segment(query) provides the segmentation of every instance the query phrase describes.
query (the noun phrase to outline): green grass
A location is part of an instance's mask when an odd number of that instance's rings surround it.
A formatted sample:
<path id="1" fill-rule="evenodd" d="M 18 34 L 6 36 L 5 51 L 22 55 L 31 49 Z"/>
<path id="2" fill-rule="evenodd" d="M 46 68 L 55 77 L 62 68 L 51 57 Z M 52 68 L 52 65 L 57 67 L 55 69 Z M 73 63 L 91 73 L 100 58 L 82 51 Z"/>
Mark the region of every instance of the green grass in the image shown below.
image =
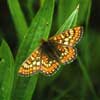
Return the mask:
<path id="1" fill-rule="evenodd" d="M 3 100 L 10 100 L 11 92 L 13 83 L 14 75 L 14 68 L 13 65 L 14 67 L 14 62 L 13 57 L 11 53 L 10 49 L 5 41 L 6 40 L 1 39 L 3 40 L 0 40 L 0 99 Z"/>
<path id="2" fill-rule="evenodd" d="M 0 100 L 55 100 L 100 100 L 99 93 L 95 87 L 99 87 L 100 80 L 99 77 L 100 67 L 99 69 L 99 64 L 100 52 L 99 54 L 100 48 L 99 49 L 100 44 L 100 40 L 99 35 L 92 33 L 99 33 L 89 27 L 89 20 L 91 9 L 91 4 L 92 4 L 91 0 L 41 0 L 37 3 L 36 0 L 22 1 L 14 0 L 8 0 L 7 3 L 9 8 L 10 16 L 11 20 L 12 18 L 11 24 L 13 25 L 14 24 L 14 32 L 16 32 L 17 44 L 18 49 L 12 52 L 10 48 L 10 47 L 2 35 L 3 34 L 0 30 Z M 30 77 L 22 77 L 18 75 L 18 70 L 23 61 L 40 45 L 40 41 L 42 38 L 47 40 L 50 34 L 51 36 L 50 31 L 57 31 L 54 33 L 58 34 L 63 31 L 67 29 L 71 28 L 75 26 L 80 26 L 80 25 L 84 27 L 84 31 L 82 40 L 80 42 L 77 46 L 78 50 L 78 56 L 76 60 L 72 63 L 68 65 L 62 65 L 60 69 L 57 73 L 50 77 L 44 76 L 41 74 L 36 74 Z M 36 14 L 36 9 L 32 6 L 37 4 L 39 9 Z M 95 38 L 97 42 L 95 46 Z M 27 9 L 27 13 L 26 14 L 25 9 Z M 16 54 L 13 53 L 16 51 Z M 13 42 L 12 39 L 11 42 Z M 93 48 L 92 50 L 90 49 Z"/>
<path id="3" fill-rule="evenodd" d="M 15 29 L 16 29 L 18 36 L 17 34 L 18 38 L 18 42 L 20 43 L 23 39 L 23 38 L 26 33 L 28 29 L 27 23 L 26 22 L 25 17 L 22 11 L 19 3 L 18 0 L 8 0 L 8 3 L 11 14 L 13 21 L 15 25 Z"/>

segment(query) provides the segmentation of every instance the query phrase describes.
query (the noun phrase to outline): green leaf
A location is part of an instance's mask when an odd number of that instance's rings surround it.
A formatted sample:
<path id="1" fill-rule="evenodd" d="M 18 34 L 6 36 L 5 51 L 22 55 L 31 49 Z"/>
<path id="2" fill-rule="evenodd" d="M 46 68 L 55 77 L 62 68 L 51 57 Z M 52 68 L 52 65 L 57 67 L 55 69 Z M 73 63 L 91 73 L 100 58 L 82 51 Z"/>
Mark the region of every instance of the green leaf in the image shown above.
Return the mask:
<path id="1" fill-rule="evenodd" d="M 78 4 L 78 0 L 59 0 L 58 5 L 58 26 L 60 27 L 64 22 L 70 15 L 76 7 Z"/>
<path id="2" fill-rule="evenodd" d="M 79 6 L 78 4 L 76 8 L 68 18 L 67 21 L 66 19 L 64 23 L 57 32 L 58 33 L 59 33 L 72 27 L 76 26 L 77 22 L 78 15 L 79 11 Z"/>
<path id="3" fill-rule="evenodd" d="M 78 23 L 84 24 L 85 28 L 84 26 L 84 32 L 80 47 L 82 54 L 85 54 L 80 58 L 79 58 L 79 62 L 81 62 L 80 65 L 81 71 L 82 69 L 83 77 L 83 81 L 82 82 L 80 96 L 81 94 L 81 100 L 84 100 L 85 96 L 87 95 L 86 92 L 88 88 L 89 87 L 95 98 L 96 94 L 95 96 L 95 91 L 93 85 L 91 81 L 90 76 L 87 70 L 88 70 L 88 66 L 90 66 L 90 53 L 89 44 L 90 46 L 88 31 L 87 33 L 89 19 L 90 15 L 91 3 L 93 1 L 89 0 L 80 0 L 80 7 L 79 12 L 80 10 L 78 20 L 79 20 Z M 84 65 L 83 67 L 81 63 L 84 61 L 84 62 L 83 66 Z M 83 58 L 83 61 L 80 60 L 81 59 Z M 85 50 L 84 48 L 85 46 Z"/>
<path id="4" fill-rule="evenodd" d="M 83 81 L 82 82 L 80 96 L 81 94 L 81 100 L 85 100 L 84 99 L 86 95 L 86 92 L 88 88 L 88 86 L 91 91 L 93 95 L 93 96 L 95 99 L 96 100 L 97 98 L 94 87 L 93 86 L 90 76 L 88 72 L 88 66 L 90 66 L 90 50 L 88 44 L 89 46 L 89 37 L 88 39 L 89 36 L 87 31 L 88 27 L 88 23 L 90 14 L 91 4 L 91 0 L 80 0 L 80 6 L 78 19 L 78 21 L 79 19 L 78 24 L 84 24 L 84 26 L 85 24 L 83 37 L 80 47 L 82 54 L 84 54 L 82 57 L 84 61 L 84 63 L 81 62 L 83 62 L 80 57 L 78 57 L 79 65 L 80 63 L 80 68 L 82 72 L 83 76 Z M 85 46 L 85 50 L 84 48 Z"/>
<path id="5" fill-rule="evenodd" d="M 40 0 L 40 6 L 44 6 L 43 5 L 45 1 L 46 0 Z"/>
<path id="6" fill-rule="evenodd" d="M 83 59 L 85 60 L 86 66 L 88 66 L 90 62 L 90 52 L 88 47 L 89 43 L 89 41 L 88 36 L 89 38 L 88 34 L 87 30 L 88 32 L 87 28 L 88 30 L 89 15 L 90 17 L 91 5 L 92 1 L 90 0 L 80 0 L 80 9 L 78 10 L 80 10 L 78 19 L 78 21 L 79 19 L 78 24 L 82 23 L 80 24 L 84 24 L 85 27 L 84 28 L 85 34 L 83 35 L 84 37 L 82 42 L 80 43 L 82 43 L 81 46 L 81 50 L 83 53 L 84 54 Z M 85 49 L 84 51 L 84 47 L 85 45 Z M 87 46 L 87 44 L 88 44 L 88 45 Z"/>
<path id="7" fill-rule="evenodd" d="M 84 82 L 83 82 L 84 84 L 84 87 L 83 84 L 82 84 L 83 87 L 88 88 L 86 87 L 85 86 L 88 85 L 88 86 L 91 91 L 93 95 L 94 100 L 99 100 L 97 99 L 98 97 L 97 96 L 94 88 L 91 80 L 87 70 L 86 68 L 79 57 L 78 58 L 78 59 L 80 66 L 82 72 L 84 77 L 83 76 L 84 80 Z M 83 88 L 83 90 L 86 94 L 86 90 L 85 92 Z"/>
<path id="8" fill-rule="evenodd" d="M 8 5 L 13 19 L 13 23 L 14 22 L 17 33 L 18 41 L 19 43 L 23 40 L 24 36 L 26 33 L 28 28 L 27 25 L 25 18 L 22 11 L 18 0 L 8 0 Z"/>
<path id="9" fill-rule="evenodd" d="M 33 5 L 35 1 L 36 0 L 27 0 L 27 4 L 26 2 L 28 12 L 28 16 L 29 20 L 33 20 L 32 19 L 35 14 L 35 9 L 33 9 Z"/>
<path id="10" fill-rule="evenodd" d="M 90 55 L 89 46 L 88 48 L 89 43 L 89 39 L 88 38 L 89 36 L 87 30 L 88 32 L 87 28 L 88 30 L 88 23 L 90 14 L 91 4 L 91 0 L 81 0 L 80 2 L 80 6 L 81 6 L 79 10 L 80 10 L 79 17 L 78 16 L 79 24 L 82 23 L 86 26 L 84 28 L 85 34 L 82 36 L 84 36 L 81 46 L 81 50 L 83 53 L 84 54 L 83 59 L 85 60 L 86 66 L 88 66 L 90 62 Z M 85 45 L 85 49 L 84 51 L 84 47 Z M 88 45 L 87 45 L 87 44 L 88 44 Z"/>
<path id="11" fill-rule="evenodd" d="M 13 67 L 14 63 L 13 57 L 8 45 L 7 44 L 4 40 L 1 40 L 0 43 L 0 99 L 3 100 L 10 100 L 11 90 L 13 85 L 14 71 L 14 65 Z"/>
<path id="12" fill-rule="evenodd" d="M 87 28 L 90 15 L 91 7 L 91 5 L 92 1 L 90 0 L 79 0 L 80 2 L 80 9 L 79 16 L 78 20 L 80 21 L 78 21 L 80 25 L 80 22 L 82 25 L 82 23 L 86 25 L 86 29 Z"/>
<path id="13" fill-rule="evenodd" d="M 12 93 L 12 100 L 31 100 L 32 95 L 35 89 L 38 77 L 38 75 L 37 74 L 32 76 L 32 77 L 27 78 L 18 76 L 18 75 L 17 71 L 21 64 L 32 51 L 38 46 L 39 46 L 39 41 L 40 43 L 41 38 L 43 38 L 47 39 L 49 34 L 52 21 L 53 12 L 54 8 L 54 0 L 47 0 L 43 3 L 45 4 L 42 6 L 33 20 L 31 26 L 30 26 L 28 31 L 26 35 L 23 39 L 23 41 L 20 47 L 16 58 L 16 62 L 15 64 L 16 70 L 15 75 L 16 73 L 15 78 L 14 85 Z"/>

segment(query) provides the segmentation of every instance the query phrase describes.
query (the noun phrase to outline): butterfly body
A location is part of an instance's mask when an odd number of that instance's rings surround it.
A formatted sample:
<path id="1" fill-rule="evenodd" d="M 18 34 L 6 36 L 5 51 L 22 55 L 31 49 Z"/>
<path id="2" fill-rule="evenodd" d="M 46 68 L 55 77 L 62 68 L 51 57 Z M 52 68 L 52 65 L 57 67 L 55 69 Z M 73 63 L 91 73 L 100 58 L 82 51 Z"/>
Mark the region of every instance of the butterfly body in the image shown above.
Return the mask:
<path id="1" fill-rule="evenodd" d="M 59 57 L 60 57 L 61 52 L 58 50 L 56 46 L 58 45 L 53 41 L 50 40 L 42 42 L 42 45 L 40 47 L 41 52 L 45 53 L 49 58 L 49 59 L 54 60 L 55 60 L 60 63 Z"/>
<path id="2" fill-rule="evenodd" d="M 73 61 L 76 57 L 77 53 L 76 52 L 75 45 L 78 43 L 82 36 L 83 31 L 83 27 L 75 27 L 75 28 L 67 30 L 50 38 L 46 41 L 42 39 L 41 42 L 42 40 L 42 42 L 39 48 L 33 51 L 33 53 L 24 61 L 19 70 L 18 73 L 24 76 L 29 76 L 37 72 L 41 72 L 45 74 L 46 75 L 51 75 L 57 71 L 57 69 L 59 69 L 60 64 L 68 63 Z"/>

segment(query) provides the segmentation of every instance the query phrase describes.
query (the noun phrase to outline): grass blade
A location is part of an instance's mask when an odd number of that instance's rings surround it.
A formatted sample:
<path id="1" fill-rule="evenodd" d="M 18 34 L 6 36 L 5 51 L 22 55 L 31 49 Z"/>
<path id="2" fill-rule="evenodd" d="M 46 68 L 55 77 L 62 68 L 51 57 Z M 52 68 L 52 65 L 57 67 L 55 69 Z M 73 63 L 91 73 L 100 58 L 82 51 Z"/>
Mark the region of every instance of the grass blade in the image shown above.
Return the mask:
<path id="1" fill-rule="evenodd" d="M 8 5 L 13 19 L 17 33 L 18 39 L 19 44 L 23 39 L 23 38 L 26 33 L 28 28 L 27 25 L 25 18 L 22 11 L 20 7 L 20 5 L 18 1 L 19 0 L 8 0 Z"/>
<path id="2" fill-rule="evenodd" d="M 85 87 L 87 82 L 87 84 L 89 87 L 89 88 L 93 94 L 94 98 L 93 96 L 94 100 L 99 100 L 96 98 L 98 98 L 96 94 L 91 80 L 88 73 L 86 68 L 79 57 L 78 58 L 78 59 L 80 66 L 81 69 L 84 77 L 84 82 L 85 84 L 84 83 Z M 86 92 L 85 90 L 84 92 Z"/>
<path id="3" fill-rule="evenodd" d="M 52 21 L 53 12 L 54 8 L 54 0 L 46 0 L 44 4 L 35 17 L 32 22 L 31 26 L 29 28 L 28 32 L 24 38 L 22 43 L 19 49 L 19 51 L 16 58 L 16 62 L 15 66 L 16 68 L 16 72 L 15 72 L 17 75 L 18 66 L 20 66 L 20 65 L 31 52 L 39 45 L 39 40 L 40 42 L 41 38 L 43 38 L 47 39 L 49 34 Z M 12 99 L 17 100 L 31 100 L 32 94 L 34 91 L 36 86 L 38 75 L 35 75 L 30 78 L 26 78 L 20 77 L 16 75 L 15 76 L 16 78 L 14 84 Z"/>
<path id="4" fill-rule="evenodd" d="M 82 54 L 84 54 L 82 57 L 84 61 L 84 64 L 82 64 L 82 62 L 80 58 L 78 58 L 79 64 L 80 62 L 80 67 L 82 71 L 83 75 L 83 79 L 81 87 L 82 89 L 80 93 L 82 94 L 80 94 L 81 96 L 81 100 L 85 100 L 84 99 L 86 95 L 87 88 L 89 87 L 91 91 L 92 92 L 95 99 L 97 98 L 96 95 L 93 85 L 88 72 L 87 69 L 88 71 L 88 66 L 90 66 L 90 50 L 88 46 L 89 44 L 90 46 L 89 42 L 89 38 L 87 37 L 89 37 L 87 29 L 88 29 L 88 25 L 90 13 L 91 5 L 91 0 L 81 0 L 80 3 L 80 7 L 81 5 L 79 15 L 78 21 L 79 19 L 78 23 L 81 24 L 79 23 L 84 23 L 85 26 L 84 30 L 85 30 L 83 37 L 84 35 L 82 42 L 81 43 L 81 47 L 80 45 L 81 49 L 80 47 Z M 84 48 L 85 46 L 85 50 Z M 85 65 L 87 66 L 84 66 Z"/>
<path id="5" fill-rule="evenodd" d="M 26 5 L 27 3 L 26 7 L 27 5 L 28 15 L 29 20 L 30 22 L 35 14 L 35 8 L 34 10 L 33 5 L 35 1 L 36 0 L 27 0 L 27 1 Z"/>
<path id="6" fill-rule="evenodd" d="M 14 65 L 13 67 L 14 63 L 13 57 L 8 45 L 7 44 L 4 40 L 1 40 L 0 43 L 0 99 L 3 100 L 10 100 L 11 91 L 13 83 L 14 73 Z"/>
<path id="7" fill-rule="evenodd" d="M 79 24 L 82 23 L 84 23 L 87 27 L 90 15 L 91 3 L 93 2 L 90 0 L 80 0 L 80 7 L 79 18 L 78 17 L 79 22 L 78 20 Z"/>
<path id="8" fill-rule="evenodd" d="M 58 27 L 60 27 L 69 16 L 71 14 L 78 4 L 78 0 L 59 0 L 58 4 L 59 2 L 58 7 Z"/>
<path id="9" fill-rule="evenodd" d="M 59 33 L 65 30 L 66 29 L 68 29 L 75 26 L 77 23 L 78 14 L 79 10 L 79 6 L 78 4 L 76 8 L 68 18 L 67 21 L 66 19 L 64 23 L 57 32 L 58 33 Z"/>

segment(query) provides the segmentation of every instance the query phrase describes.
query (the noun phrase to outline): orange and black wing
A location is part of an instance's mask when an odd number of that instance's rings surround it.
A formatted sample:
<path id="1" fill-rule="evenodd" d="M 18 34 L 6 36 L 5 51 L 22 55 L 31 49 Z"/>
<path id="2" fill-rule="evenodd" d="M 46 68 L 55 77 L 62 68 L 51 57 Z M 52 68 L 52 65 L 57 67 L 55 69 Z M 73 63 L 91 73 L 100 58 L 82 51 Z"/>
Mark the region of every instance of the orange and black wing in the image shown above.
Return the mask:
<path id="1" fill-rule="evenodd" d="M 45 74 L 46 75 L 51 75 L 57 71 L 58 68 L 59 70 L 59 63 L 55 60 L 49 58 L 48 55 L 42 52 L 41 55 L 41 69 L 40 67 L 41 72 Z"/>
<path id="2" fill-rule="evenodd" d="M 24 61 L 19 70 L 18 73 L 23 76 L 29 76 L 39 71 L 40 69 L 40 50 L 38 49 L 36 50 Z"/>
<path id="3" fill-rule="evenodd" d="M 70 29 L 65 31 L 50 38 L 50 40 L 54 41 L 54 42 L 68 46 L 74 46 L 78 43 L 82 36 L 83 31 L 83 27 L 79 27 L 81 26 L 77 27 L 74 27 L 76 28 Z"/>
<path id="4" fill-rule="evenodd" d="M 60 53 L 59 62 L 55 59 L 54 60 L 49 58 L 48 55 L 47 55 L 44 53 L 41 54 L 41 69 L 40 67 L 41 72 L 45 74 L 46 75 L 50 75 L 54 74 L 59 68 L 61 63 L 62 64 L 72 62 L 76 57 L 76 50 L 72 47 L 68 46 L 68 47 L 63 46 L 58 44 L 56 48 L 57 49 L 58 49 Z"/>
<path id="5" fill-rule="evenodd" d="M 57 49 L 61 52 L 60 57 L 59 59 L 62 64 L 66 63 L 70 63 L 71 62 L 75 59 L 77 55 L 76 50 L 74 47 L 68 46 L 67 47 L 59 44 L 57 45 Z"/>

